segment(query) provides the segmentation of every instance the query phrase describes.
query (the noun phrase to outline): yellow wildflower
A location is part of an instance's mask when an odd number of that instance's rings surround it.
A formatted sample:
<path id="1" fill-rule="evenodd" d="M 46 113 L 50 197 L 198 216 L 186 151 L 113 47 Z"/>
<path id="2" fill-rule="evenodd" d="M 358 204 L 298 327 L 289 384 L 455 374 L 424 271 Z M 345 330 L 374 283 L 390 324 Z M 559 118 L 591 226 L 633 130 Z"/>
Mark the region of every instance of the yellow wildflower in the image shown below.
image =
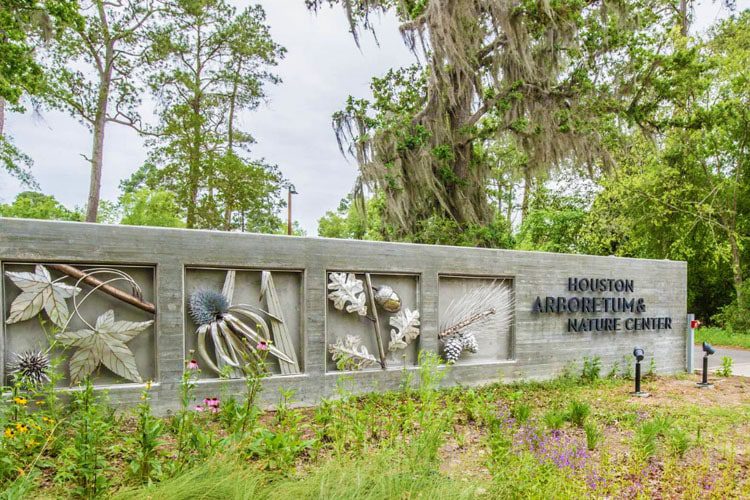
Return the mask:
<path id="1" fill-rule="evenodd" d="M 43 400 L 38 400 L 34 402 L 36 403 L 35 404 L 40 406 L 45 404 L 45 401 Z"/>
<path id="2" fill-rule="evenodd" d="M 28 432 L 28 426 L 24 424 L 20 423 L 16 423 L 16 425 L 15 426 L 17 431 L 21 433 L 25 433 Z"/>
<path id="3" fill-rule="evenodd" d="M 25 406 L 28 402 L 27 398 L 15 396 L 13 400 L 16 404 L 23 406 Z"/>
<path id="4" fill-rule="evenodd" d="M 14 435 L 14 431 L 10 428 L 6 428 L 4 432 L 5 437 L 8 438 L 12 438 Z"/>
<path id="5" fill-rule="evenodd" d="M 39 442 L 33 439 L 31 439 L 26 443 L 26 447 L 31 448 L 40 444 Z"/>
<path id="6" fill-rule="evenodd" d="M 152 381 L 150 380 L 148 380 L 145 385 L 145 389 L 148 391 L 149 390 L 151 390 L 152 386 Z"/>

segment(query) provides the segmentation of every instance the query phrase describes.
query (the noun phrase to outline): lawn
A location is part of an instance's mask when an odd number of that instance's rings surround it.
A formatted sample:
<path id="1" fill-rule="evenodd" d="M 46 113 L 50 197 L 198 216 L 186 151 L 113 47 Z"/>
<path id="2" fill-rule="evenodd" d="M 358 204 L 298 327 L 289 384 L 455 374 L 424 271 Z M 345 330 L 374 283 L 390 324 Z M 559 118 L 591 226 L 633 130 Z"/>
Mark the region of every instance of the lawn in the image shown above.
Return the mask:
<path id="1" fill-rule="evenodd" d="M 746 333 L 736 333 L 719 328 L 709 327 L 701 327 L 695 331 L 695 341 L 699 343 L 704 341 L 717 346 L 737 347 L 750 349 L 750 334 Z"/>
<path id="2" fill-rule="evenodd" d="M 294 409 L 292 393 L 281 393 L 275 410 L 262 413 L 222 395 L 196 413 L 193 402 L 165 420 L 150 415 L 148 390 L 139 408 L 125 415 L 110 411 L 85 388 L 70 406 L 63 406 L 52 393 L 23 395 L 18 391 L 2 415 L 6 431 L 0 450 L 0 476 L 8 497 L 96 497 L 174 499 L 201 498 L 580 498 L 586 496 L 605 498 L 721 498 L 750 496 L 750 379 L 739 377 L 716 378 L 714 389 L 699 390 L 693 377 L 648 377 L 642 386 L 653 395 L 648 398 L 631 398 L 632 381 L 620 377 L 616 368 L 607 377 L 597 363 L 589 361 L 584 369 L 572 368 L 556 380 L 543 383 L 494 384 L 480 388 L 436 389 L 442 372 L 429 357 L 417 377 L 405 379 L 403 391 L 355 397 L 341 384 L 340 399 L 325 402 L 317 408 Z M 192 387 L 188 376 L 182 390 L 189 402 Z"/>

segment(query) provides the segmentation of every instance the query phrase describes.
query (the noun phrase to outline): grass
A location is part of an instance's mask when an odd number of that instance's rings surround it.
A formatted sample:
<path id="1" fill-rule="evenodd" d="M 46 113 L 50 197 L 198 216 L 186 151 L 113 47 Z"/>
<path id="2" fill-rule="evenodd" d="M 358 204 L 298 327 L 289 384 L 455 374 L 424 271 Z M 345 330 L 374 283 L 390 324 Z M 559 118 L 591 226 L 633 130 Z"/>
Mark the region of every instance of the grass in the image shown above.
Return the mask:
<path id="1" fill-rule="evenodd" d="M 695 341 L 698 343 L 707 342 L 713 345 L 720 346 L 737 347 L 750 349 L 750 333 L 737 333 L 719 328 L 711 327 L 701 327 L 695 331 Z"/>
<path id="2" fill-rule="evenodd" d="M 750 380 L 742 377 L 720 378 L 712 391 L 698 391 L 692 377 L 652 377 L 643 386 L 654 395 L 649 399 L 631 398 L 632 380 L 599 377 L 610 369 L 592 370 L 593 361 L 553 381 L 438 389 L 440 372 L 427 359 L 416 387 L 397 392 L 354 396 L 346 393 L 313 409 L 294 409 L 286 392 L 275 411 L 259 414 L 246 431 L 236 433 L 229 419 L 238 406 L 222 400 L 220 412 L 192 414 L 190 445 L 178 455 L 180 421 L 176 416 L 157 420 L 164 425 L 138 425 L 144 410 L 125 415 L 110 413 L 92 403 L 83 414 L 79 406 L 65 409 L 55 429 L 31 430 L 0 442 L 10 453 L 0 456 L 0 471 L 5 471 L 0 498 L 62 498 L 79 496 L 127 499 L 369 499 L 392 498 L 461 499 L 524 498 L 727 498 L 750 497 L 750 402 Z M 98 483 L 93 495 L 81 495 L 80 463 Z M 71 423 L 85 422 L 90 426 L 107 425 L 107 435 L 93 440 Z M 38 452 L 27 447 L 32 430 L 49 436 L 48 444 Z M 148 456 L 143 457 L 143 429 L 150 426 L 154 429 Z M 155 472 L 146 476 L 129 473 L 133 463 L 148 464 Z M 9 406 L 4 418 L 25 421 L 21 409 Z M 175 466 L 178 456 L 184 456 L 181 466 Z"/>

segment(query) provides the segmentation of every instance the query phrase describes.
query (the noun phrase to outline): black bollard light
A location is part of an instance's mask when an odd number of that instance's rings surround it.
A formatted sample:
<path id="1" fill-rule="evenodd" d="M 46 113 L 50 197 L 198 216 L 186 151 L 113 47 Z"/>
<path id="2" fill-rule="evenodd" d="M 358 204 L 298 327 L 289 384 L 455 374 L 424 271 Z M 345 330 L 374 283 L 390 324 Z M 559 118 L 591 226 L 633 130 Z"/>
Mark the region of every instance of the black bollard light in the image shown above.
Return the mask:
<path id="1" fill-rule="evenodd" d="M 711 345 L 706 342 L 703 342 L 702 347 L 704 354 L 703 360 L 702 377 L 702 382 L 697 383 L 698 387 L 703 388 L 711 387 L 714 385 L 708 382 L 708 356 L 715 354 L 715 349 Z"/>
<path id="2" fill-rule="evenodd" d="M 632 392 L 631 394 L 638 397 L 647 397 L 651 395 L 647 392 L 641 391 L 641 361 L 643 361 L 645 354 L 643 349 L 639 347 L 635 347 L 633 351 L 633 355 L 636 359 L 635 374 L 635 392 Z"/>

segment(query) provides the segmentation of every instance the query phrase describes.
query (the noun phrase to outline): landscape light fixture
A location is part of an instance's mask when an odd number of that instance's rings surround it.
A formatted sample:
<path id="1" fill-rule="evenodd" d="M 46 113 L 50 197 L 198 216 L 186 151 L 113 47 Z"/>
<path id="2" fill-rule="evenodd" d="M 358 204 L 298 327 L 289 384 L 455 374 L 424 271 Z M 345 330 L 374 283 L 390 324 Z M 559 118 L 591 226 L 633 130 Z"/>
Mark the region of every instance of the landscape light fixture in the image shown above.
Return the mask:
<path id="1" fill-rule="evenodd" d="M 715 354 L 715 349 L 711 345 L 706 342 L 703 342 L 702 349 L 704 353 L 703 362 L 702 374 L 702 378 L 701 382 L 697 383 L 698 387 L 703 388 L 711 387 L 714 385 L 708 382 L 708 356 Z"/>
<path id="2" fill-rule="evenodd" d="M 638 397 L 648 397 L 651 395 L 647 392 L 643 392 L 641 389 L 641 361 L 643 361 L 645 354 L 644 349 L 636 346 L 633 351 L 633 355 L 636 359 L 635 374 L 635 391 L 630 394 Z"/>

